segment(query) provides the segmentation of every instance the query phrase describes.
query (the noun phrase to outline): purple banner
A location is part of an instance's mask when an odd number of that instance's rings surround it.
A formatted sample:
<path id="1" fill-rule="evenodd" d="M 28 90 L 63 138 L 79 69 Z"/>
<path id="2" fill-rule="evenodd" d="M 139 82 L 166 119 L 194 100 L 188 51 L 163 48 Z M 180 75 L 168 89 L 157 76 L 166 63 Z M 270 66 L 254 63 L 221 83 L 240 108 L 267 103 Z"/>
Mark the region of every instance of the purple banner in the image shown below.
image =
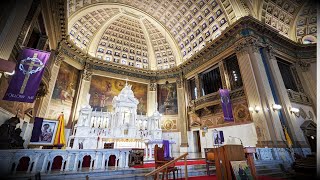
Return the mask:
<path id="1" fill-rule="evenodd" d="M 39 136 L 40 136 L 42 132 L 41 131 L 42 124 L 43 122 L 43 118 L 35 117 L 33 130 L 32 131 L 32 135 L 30 141 L 31 142 L 38 142 L 39 140 Z"/>
<path id="2" fill-rule="evenodd" d="M 3 100 L 23 102 L 27 102 L 30 103 L 34 102 L 38 88 L 40 84 L 44 69 L 45 66 L 50 56 L 50 53 L 32 49 L 24 49 L 20 55 L 20 62 L 15 69 L 15 73 L 12 78 L 6 93 L 3 98 Z"/>
<path id="3" fill-rule="evenodd" d="M 227 89 L 219 89 L 219 91 L 221 99 L 221 104 L 224 116 L 224 120 L 227 121 L 231 121 L 235 120 L 233 118 L 232 107 L 229 94 L 229 90 Z"/>

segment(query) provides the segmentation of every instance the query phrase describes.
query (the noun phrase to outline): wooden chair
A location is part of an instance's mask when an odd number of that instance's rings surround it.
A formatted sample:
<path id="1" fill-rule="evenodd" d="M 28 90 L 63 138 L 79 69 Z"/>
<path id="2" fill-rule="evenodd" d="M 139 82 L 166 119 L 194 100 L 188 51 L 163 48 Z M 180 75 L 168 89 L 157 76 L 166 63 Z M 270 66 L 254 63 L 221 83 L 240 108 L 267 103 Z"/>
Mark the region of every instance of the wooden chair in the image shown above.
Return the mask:
<path id="1" fill-rule="evenodd" d="M 155 167 L 156 169 L 162 166 L 172 160 L 173 159 L 165 159 L 164 154 L 165 151 L 164 147 L 161 147 L 161 148 L 157 145 L 155 145 L 154 150 Z M 162 179 L 164 179 L 164 175 L 166 175 L 166 179 L 168 179 L 168 176 L 171 171 L 173 174 L 173 179 L 175 179 L 175 173 L 177 168 L 173 165 L 174 166 L 170 166 L 163 171 L 162 170 L 163 176 L 162 174 Z"/>
<path id="2" fill-rule="evenodd" d="M 215 159 L 214 152 L 214 148 L 204 148 L 205 154 L 205 158 L 207 173 L 208 176 L 210 176 L 210 173 L 209 166 L 215 166 Z"/>

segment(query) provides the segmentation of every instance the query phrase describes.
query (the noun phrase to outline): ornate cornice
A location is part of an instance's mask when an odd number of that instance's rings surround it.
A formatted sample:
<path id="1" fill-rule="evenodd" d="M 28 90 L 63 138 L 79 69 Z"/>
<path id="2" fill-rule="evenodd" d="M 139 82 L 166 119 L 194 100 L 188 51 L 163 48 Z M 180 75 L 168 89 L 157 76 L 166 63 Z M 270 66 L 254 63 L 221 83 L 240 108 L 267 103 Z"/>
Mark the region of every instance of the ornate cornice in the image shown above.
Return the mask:
<path id="1" fill-rule="evenodd" d="M 157 79 L 174 78 L 179 77 L 179 73 L 183 72 L 185 74 L 197 68 L 201 65 L 209 61 L 229 48 L 239 51 L 243 45 L 247 44 L 253 47 L 253 51 L 257 51 L 259 46 L 263 43 L 271 44 L 276 50 L 293 57 L 303 56 L 307 57 L 307 53 L 301 53 L 304 55 L 298 55 L 299 52 L 310 52 L 310 50 L 306 51 L 307 47 L 312 47 L 312 45 L 307 45 L 299 44 L 281 35 L 276 31 L 267 25 L 250 16 L 246 16 L 241 18 L 236 22 L 230 26 L 218 37 L 212 41 L 206 43 L 206 47 L 198 52 L 178 66 L 174 68 L 163 70 L 151 70 L 141 69 L 110 62 L 106 62 L 94 57 L 89 57 L 84 54 L 69 41 L 67 40 L 67 36 L 65 31 L 61 33 L 66 37 L 60 49 L 65 55 L 75 60 L 84 65 L 86 62 L 92 64 L 92 69 L 106 71 L 146 79 Z M 246 43 L 244 44 L 239 43 L 235 46 L 236 42 L 240 42 L 241 39 Z M 315 53 L 315 48 L 312 48 L 311 52 Z M 59 17 L 63 18 L 66 16 L 61 16 Z M 66 26 L 64 22 L 63 26 Z"/>

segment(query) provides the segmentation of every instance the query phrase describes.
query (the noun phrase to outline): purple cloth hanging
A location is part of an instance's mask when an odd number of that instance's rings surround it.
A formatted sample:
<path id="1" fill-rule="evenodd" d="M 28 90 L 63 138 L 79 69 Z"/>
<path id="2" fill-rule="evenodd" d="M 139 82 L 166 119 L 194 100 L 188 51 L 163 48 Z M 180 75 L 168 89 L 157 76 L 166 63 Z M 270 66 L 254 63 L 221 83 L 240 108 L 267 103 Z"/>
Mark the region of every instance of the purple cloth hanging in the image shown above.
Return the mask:
<path id="1" fill-rule="evenodd" d="M 169 147 L 170 149 L 169 144 L 169 140 L 163 140 L 164 154 L 165 159 L 170 159 L 170 150 Z"/>
<path id="2" fill-rule="evenodd" d="M 33 130 L 32 131 L 32 135 L 30 141 L 31 142 L 39 142 L 39 137 L 41 134 L 41 129 L 43 121 L 43 118 L 37 117 L 35 117 Z"/>

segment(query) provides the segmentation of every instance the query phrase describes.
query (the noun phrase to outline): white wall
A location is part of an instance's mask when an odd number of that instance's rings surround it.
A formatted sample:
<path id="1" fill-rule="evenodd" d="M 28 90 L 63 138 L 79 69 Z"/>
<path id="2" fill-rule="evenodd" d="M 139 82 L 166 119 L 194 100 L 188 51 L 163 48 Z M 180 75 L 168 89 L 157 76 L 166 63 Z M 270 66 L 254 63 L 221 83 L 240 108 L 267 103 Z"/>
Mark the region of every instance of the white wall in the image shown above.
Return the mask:
<path id="1" fill-rule="evenodd" d="M 306 119 L 302 119 L 304 118 L 300 116 L 298 117 L 294 115 L 291 116 L 291 121 L 294 127 L 294 131 L 296 135 L 298 141 L 306 141 L 305 137 L 304 136 L 303 132 L 300 127 L 306 120 L 312 120 L 308 118 L 309 116 L 309 110 L 313 115 L 313 122 L 317 123 L 317 119 L 313 110 L 312 107 L 305 105 L 293 103 L 291 103 L 292 107 L 294 107 L 300 109 L 300 108 L 304 110 L 306 113 L 308 117 Z"/>
<path id="2" fill-rule="evenodd" d="M 224 127 L 214 128 L 219 131 L 223 131 L 224 135 L 224 140 L 225 140 L 224 144 L 241 144 L 239 140 L 234 138 L 230 138 L 229 136 L 237 137 L 241 139 L 243 143 L 244 146 L 250 146 L 255 147 L 257 143 L 257 137 L 255 128 L 253 123 L 249 123 L 251 124 L 237 125 Z M 204 130 L 200 130 L 200 138 L 202 151 L 203 153 L 203 148 L 212 148 L 214 144 L 213 141 L 213 133 L 214 129 L 213 128 L 206 130 L 208 131 L 205 135 L 205 137 L 202 137 L 202 131 Z M 199 128 L 195 128 L 190 131 L 188 131 L 188 142 L 189 146 L 188 151 L 190 152 L 194 152 L 196 148 L 195 147 L 195 143 L 193 135 L 193 131 L 199 130 Z"/>

